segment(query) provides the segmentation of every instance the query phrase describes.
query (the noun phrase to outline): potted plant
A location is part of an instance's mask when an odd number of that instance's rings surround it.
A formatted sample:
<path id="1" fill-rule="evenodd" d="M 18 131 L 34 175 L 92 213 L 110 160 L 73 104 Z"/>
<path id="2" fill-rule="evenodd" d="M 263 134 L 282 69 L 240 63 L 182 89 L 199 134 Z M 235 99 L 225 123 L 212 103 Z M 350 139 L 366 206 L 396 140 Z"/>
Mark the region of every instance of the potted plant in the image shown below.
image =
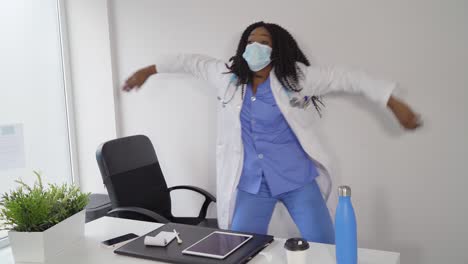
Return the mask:
<path id="1" fill-rule="evenodd" d="M 84 209 L 89 200 L 89 194 L 82 193 L 77 186 L 65 184 L 60 185 L 54 184 L 43 185 L 40 174 L 36 172 L 33 173 L 37 176 L 37 180 L 31 187 L 20 180 L 16 181 L 19 184 L 18 188 L 2 195 L 0 199 L 0 223 L 4 223 L 2 229 L 9 230 L 8 235 L 14 258 L 16 262 L 44 262 L 84 236 L 84 226 L 85 218 Z"/>

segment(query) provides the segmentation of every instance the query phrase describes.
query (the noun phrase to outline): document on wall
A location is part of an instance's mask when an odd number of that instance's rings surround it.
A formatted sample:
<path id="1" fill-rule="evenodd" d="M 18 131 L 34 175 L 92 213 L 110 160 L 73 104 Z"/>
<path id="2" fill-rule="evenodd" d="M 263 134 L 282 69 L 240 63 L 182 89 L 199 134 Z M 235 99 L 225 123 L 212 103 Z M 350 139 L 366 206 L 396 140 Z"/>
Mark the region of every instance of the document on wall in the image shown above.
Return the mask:
<path id="1" fill-rule="evenodd" d="M 23 168 L 25 167 L 25 154 L 24 145 L 23 128 L 23 124 L 9 124 L 7 125 L 0 125 L 0 170 Z"/>

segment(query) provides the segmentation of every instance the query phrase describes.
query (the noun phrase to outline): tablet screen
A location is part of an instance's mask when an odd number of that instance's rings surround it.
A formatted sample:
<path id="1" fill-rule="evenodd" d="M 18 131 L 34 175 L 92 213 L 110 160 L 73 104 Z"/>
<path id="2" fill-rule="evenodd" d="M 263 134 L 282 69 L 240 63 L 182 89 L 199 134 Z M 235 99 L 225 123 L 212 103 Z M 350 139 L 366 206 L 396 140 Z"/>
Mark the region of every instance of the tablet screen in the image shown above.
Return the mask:
<path id="1" fill-rule="evenodd" d="M 206 237 L 197 242 L 183 251 L 182 253 L 187 254 L 209 257 L 214 258 L 223 259 L 233 252 L 253 237 L 250 235 L 238 234 L 215 231 Z"/>

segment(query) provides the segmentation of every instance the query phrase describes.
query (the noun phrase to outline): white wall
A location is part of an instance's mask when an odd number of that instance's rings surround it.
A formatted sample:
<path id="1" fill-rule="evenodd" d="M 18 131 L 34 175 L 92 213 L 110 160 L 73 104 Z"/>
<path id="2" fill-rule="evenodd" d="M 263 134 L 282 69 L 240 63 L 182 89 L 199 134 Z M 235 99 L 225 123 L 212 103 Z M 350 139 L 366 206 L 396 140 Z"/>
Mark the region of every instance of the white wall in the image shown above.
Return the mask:
<path id="1" fill-rule="evenodd" d="M 118 88 L 110 79 L 114 78 L 120 83 L 139 67 L 154 63 L 158 54 L 169 52 L 199 52 L 227 60 L 233 53 L 241 32 L 249 23 L 259 20 L 275 22 L 289 29 L 306 52 L 320 63 L 345 65 L 352 68 L 366 69 L 377 77 L 400 81 L 403 89 L 402 97 L 424 116 L 425 126 L 412 134 L 401 131 L 392 116 L 360 98 L 349 96 L 336 96 L 327 98 L 322 126 L 318 128 L 334 162 L 334 176 L 340 184 L 350 184 L 353 189 L 353 200 L 358 218 L 360 247 L 364 247 L 401 252 L 404 263 L 468 263 L 468 229 L 464 225 L 468 220 L 468 206 L 464 201 L 464 193 L 468 180 L 462 166 L 468 154 L 468 123 L 462 118 L 468 111 L 467 101 L 468 33 L 466 29 L 468 2 L 435 0 L 425 1 L 382 1 L 360 0 L 350 2 L 336 1 L 244 1 L 200 1 L 121 0 L 109 2 L 110 35 L 115 76 L 106 79 L 106 84 Z M 206 84 L 186 76 L 166 76 L 151 79 L 140 92 L 129 94 L 115 93 L 118 124 L 105 123 L 95 131 L 83 132 L 89 125 L 106 118 L 113 119 L 112 112 L 102 113 L 96 118 L 89 113 L 79 121 L 88 153 L 83 153 L 83 161 L 96 146 L 101 130 L 120 127 L 122 135 L 141 133 L 149 135 L 155 146 L 169 185 L 194 184 L 215 192 L 214 177 L 215 167 L 214 160 L 215 112 L 214 97 L 205 89 Z M 76 108 L 86 112 L 96 108 L 95 101 L 112 99 L 113 90 L 106 86 L 106 94 L 90 93 L 90 87 L 83 86 L 89 96 L 78 99 L 83 103 Z M 76 39 L 71 44 L 81 48 L 74 63 L 97 62 L 89 53 L 95 44 Z M 79 76 L 77 82 L 100 80 L 101 73 L 108 77 L 110 67 L 107 59 L 92 73 L 83 67 L 79 70 L 88 74 Z M 187 200 L 185 195 L 178 195 L 174 210 L 176 214 L 195 213 L 197 200 Z M 93 183 L 97 172 L 94 164 L 86 159 L 81 172 L 83 182 Z M 86 24 L 87 34 L 100 33 L 106 23 L 101 16 L 95 22 L 80 20 Z M 104 1 L 97 1 L 100 9 Z M 90 16 L 83 11 L 83 17 Z"/>

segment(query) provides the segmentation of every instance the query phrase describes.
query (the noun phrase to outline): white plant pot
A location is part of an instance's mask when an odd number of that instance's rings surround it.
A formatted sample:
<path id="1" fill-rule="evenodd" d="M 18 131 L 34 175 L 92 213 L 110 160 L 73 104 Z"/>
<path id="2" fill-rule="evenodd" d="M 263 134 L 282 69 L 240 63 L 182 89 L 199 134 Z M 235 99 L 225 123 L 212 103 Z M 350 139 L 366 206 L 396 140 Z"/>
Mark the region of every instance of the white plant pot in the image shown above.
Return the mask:
<path id="1" fill-rule="evenodd" d="M 41 263 L 55 256 L 62 251 L 69 247 L 78 240 L 84 237 L 85 210 L 83 210 L 68 218 L 54 226 L 42 232 L 23 232 L 9 231 L 8 236 L 15 262 L 34 262 Z"/>

